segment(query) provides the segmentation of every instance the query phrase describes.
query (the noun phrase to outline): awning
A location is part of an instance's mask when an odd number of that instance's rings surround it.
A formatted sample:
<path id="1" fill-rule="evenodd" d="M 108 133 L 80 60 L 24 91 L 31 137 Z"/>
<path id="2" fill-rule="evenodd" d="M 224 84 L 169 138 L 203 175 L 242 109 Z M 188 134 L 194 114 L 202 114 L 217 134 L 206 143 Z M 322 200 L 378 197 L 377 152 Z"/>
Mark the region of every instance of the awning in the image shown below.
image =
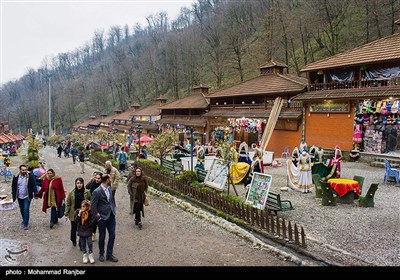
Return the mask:
<path id="1" fill-rule="evenodd" d="M 382 87 L 380 88 L 367 88 L 349 89 L 318 91 L 307 92 L 297 95 L 292 99 L 295 101 L 308 101 L 312 100 L 335 99 L 348 99 L 346 100 L 366 99 L 394 97 L 400 97 L 400 87 Z"/>
<path id="2" fill-rule="evenodd" d="M 187 120 L 163 119 L 163 118 L 161 119 L 156 121 L 156 123 L 163 124 L 171 124 L 176 125 L 178 124 L 187 126 L 198 127 L 206 127 L 207 122 L 205 121 L 207 120 Z"/>
<path id="3" fill-rule="evenodd" d="M 202 116 L 211 117 L 215 117 L 236 118 L 240 118 L 244 117 L 247 118 L 266 119 L 269 117 L 271 110 L 255 109 L 250 110 L 244 109 L 246 110 L 240 109 L 213 109 L 206 113 Z M 280 112 L 279 118 L 288 119 L 297 119 L 301 117 L 302 113 L 300 110 L 292 109 L 282 109 L 281 114 Z"/>

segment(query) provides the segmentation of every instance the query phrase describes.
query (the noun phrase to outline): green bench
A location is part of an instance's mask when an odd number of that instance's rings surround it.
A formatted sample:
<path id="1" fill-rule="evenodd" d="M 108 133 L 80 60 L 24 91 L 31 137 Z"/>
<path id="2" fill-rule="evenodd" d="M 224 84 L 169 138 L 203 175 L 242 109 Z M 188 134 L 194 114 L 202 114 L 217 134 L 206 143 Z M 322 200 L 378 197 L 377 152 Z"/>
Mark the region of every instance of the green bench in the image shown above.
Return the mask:
<path id="1" fill-rule="evenodd" d="M 174 160 L 164 159 L 161 161 L 161 165 L 165 168 L 169 169 L 171 172 L 171 174 L 175 176 L 176 175 L 181 173 L 183 169 L 181 162 Z"/>
<path id="2" fill-rule="evenodd" d="M 295 208 L 292 205 L 291 201 L 287 200 L 281 200 L 280 195 L 272 192 L 269 192 L 267 198 L 266 206 L 277 215 L 278 210 L 279 211 L 283 211 L 292 210 Z"/>
<path id="3" fill-rule="evenodd" d="M 205 170 L 197 169 L 197 178 L 199 182 L 204 182 L 208 172 L 209 171 Z"/>

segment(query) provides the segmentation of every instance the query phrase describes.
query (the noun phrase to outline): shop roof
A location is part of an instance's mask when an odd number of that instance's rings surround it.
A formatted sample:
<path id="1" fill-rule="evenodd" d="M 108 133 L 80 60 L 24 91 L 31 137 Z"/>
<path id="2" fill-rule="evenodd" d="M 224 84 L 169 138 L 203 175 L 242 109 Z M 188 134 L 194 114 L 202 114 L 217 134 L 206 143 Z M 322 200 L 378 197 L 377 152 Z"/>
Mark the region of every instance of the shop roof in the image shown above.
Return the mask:
<path id="1" fill-rule="evenodd" d="M 228 88 L 217 91 L 208 96 L 208 97 L 212 98 L 234 96 L 259 95 L 269 95 L 273 97 L 283 93 L 291 93 L 295 94 L 300 92 L 306 88 L 307 82 L 305 78 L 287 74 L 269 74 L 265 75 L 262 75 L 233 86 Z"/>
<path id="2" fill-rule="evenodd" d="M 200 92 L 195 92 L 191 95 L 183 98 L 164 105 L 160 108 L 161 110 L 166 109 L 203 109 L 207 108 L 209 104 L 204 95 Z"/>
<path id="3" fill-rule="evenodd" d="M 349 66 L 360 65 L 393 61 L 400 60 L 400 32 L 395 34 L 391 35 L 363 45 L 336 55 L 311 63 L 302 68 L 300 72 L 305 72 L 326 69 L 339 68 Z"/>
<path id="4" fill-rule="evenodd" d="M 157 103 L 152 105 L 151 105 L 139 110 L 137 110 L 131 115 L 136 116 L 158 116 L 160 115 L 160 111 L 162 106 L 161 106 Z"/>

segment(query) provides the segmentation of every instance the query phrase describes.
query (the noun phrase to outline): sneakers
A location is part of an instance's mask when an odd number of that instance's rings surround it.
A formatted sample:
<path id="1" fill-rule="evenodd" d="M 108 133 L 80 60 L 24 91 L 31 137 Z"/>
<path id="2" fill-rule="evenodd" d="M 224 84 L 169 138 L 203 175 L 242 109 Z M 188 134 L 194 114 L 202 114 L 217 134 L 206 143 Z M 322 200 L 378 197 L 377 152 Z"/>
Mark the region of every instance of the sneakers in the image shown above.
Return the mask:
<path id="1" fill-rule="evenodd" d="M 53 228 L 54 224 L 53 222 L 50 222 L 50 228 Z"/>
<path id="2" fill-rule="evenodd" d="M 28 230 L 28 226 L 24 226 L 24 230 Z"/>
<path id="3" fill-rule="evenodd" d="M 88 260 L 88 255 L 89 254 L 85 253 L 83 255 L 83 262 L 84 264 L 88 263 L 89 259 Z"/>
<path id="4" fill-rule="evenodd" d="M 92 240 L 95 241 L 96 239 L 96 233 L 92 233 Z"/>
<path id="5" fill-rule="evenodd" d="M 137 219 L 135 219 L 135 225 L 139 225 L 137 224 L 139 223 Z"/>
<path id="6" fill-rule="evenodd" d="M 142 223 L 140 221 L 138 224 L 139 229 L 142 229 Z"/>
<path id="7" fill-rule="evenodd" d="M 100 255 L 99 257 L 99 261 L 102 262 L 106 261 L 105 260 L 105 259 L 104 255 Z"/>
<path id="8" fill-rule="evenodd" d="M 93 253 L 89 253 L 88 257 L 91 264 L 95 263 L 95 262 L 94 258 Z"/>

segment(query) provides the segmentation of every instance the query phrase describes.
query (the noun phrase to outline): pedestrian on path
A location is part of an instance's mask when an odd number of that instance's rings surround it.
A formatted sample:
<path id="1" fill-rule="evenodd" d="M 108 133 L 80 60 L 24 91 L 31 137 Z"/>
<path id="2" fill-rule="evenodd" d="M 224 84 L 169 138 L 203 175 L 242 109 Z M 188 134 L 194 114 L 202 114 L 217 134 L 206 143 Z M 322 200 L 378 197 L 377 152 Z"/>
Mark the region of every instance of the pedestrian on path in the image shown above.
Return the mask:
<path id="1" fill-rule="evenodd" d="M 119 173 L 117 169 L 117 168 L 112 165 L 111 161 L 106 161 L 105 163 L 106 173 L 110 175 L 111 185 L 112 192 L 114 204 L 115 204 L 115 194 L 118 187 L 118 181 Z"/>
<path id="2" fill-rule="evenodd" d="M 144 218 L 144 202 L 146 197 L 146 193 L 148 189 L 148 184 L 147 180 L 144 176 L 141 168 L 137 167 L 135 170 L 135 176 L 130 178 L 127 186 L 130 197 L 130 214 L 135 214 L 135 225 L 138 225 L 139 229 L 142 229 L 141 214 Z"/>
<path id="3" fill-rule="evenodd" d="M 91 194 L 92 194 L 94 190 L 98 188 L 101 184 L 101 178 L 103 174 L 104 173 L 98 172 L 100 171 L 95 171 L 93 174 L 93 176 L 85 187 L 85 188 L 89 190 Z M 96 233 L 97 227 L 97 223 L 95 220 L 95 224 L 93 227 L 93 234 L 92 239 L 95 240 L 96 240 Z"/>
<path id="4" fill-rule="evenodd" d="M 78 223 L 75 219 L 75 211 L 80 209 L 82 201 L 91 199 L 91 194 L 89 190 L 84 188 L 84 179 L 80 177 L 75 179 L 75 186 L 73 190 L 69 192 L 66 200 L 66 204 L 64 214 L 66 220 L 69 219 L 71 224 L 70 239 L 72 242 L 73 246 L 76 246 L 77 232 Z"/>
<path id="5" fill-rule="evenodd" d="M 95 218 L 91 210 L 91 204 L 89 200 L 82 200 L 80 208 L 76 209 L 75 213 L 75 217 L 77 222 L 77 233 L 80 238 L 80 248 L 83 253 L 83 263 L 86 264 L 89 260 L 91 264 L 95 263 L 93 252 L 93 245 L 92 234 L 94 223 Z M 83 183 L 82 186 L 83 188 Z"/>
<path id="6" fill-rule="evenodd" d="M 23 220 L 22 223 L 24 230 L 28 230 L 30 213 L 30 205 L 33 198 L 37 191 L 36 186 L 36 182 L 35 178 L 32 173 L 28 172 L 28 168 L 25 164 L 19 165 L 19 173 L 15 174 L 12 180 L 12 186 L 11 184 L 12 192 L 12 197 L 14 202 L 18 199 L 19 206 L 21 215 Z"/>
<path id="7" fill-rule="evenodd" d="M 118 262 L 118 258 L 113 255 L 113 249 L 115 240 L 116 224 L 116 209 L 115 204 L 113 200 L 113 195 L 110 186 L 111 182 L 111 178 L 109 174 L 102 174 L 102 182 L 100 186 L 93 191 L 91 200 L 92 206 L 92 210 L 93 214 L 97 220 L 99 232 L 98 246 L 99 248 L 99 261 L 104 262 L 105 260 L 104 256 L 105 250 L 105 243 L 106 229 L 108 232 L 108 239 L 106 255 L 106 259 L 113 262 Z"/>
<path id="8" fill-rule="evenodd" d="M 57 224 L 60 216 L 61 218 L 64 212 L 59 213 L 63 204 L 63 200 L 64 200 L 66 196 L 65 191 L 63 184 L 62 178 L 56 175 L 54 169 L 48 169 L 41 188 L 37 195 L 38 199 L 43 197 L 43 202 L 42 211 L 46 213 L 48 208 L 52 209 L 51 210 L 50 223 L 50 228 L 53 228 L 54 224 Z"/>
<path id="9" fill-rule="evenodd" d="M 81 174 L 85 173 L 84 170 L 85 155 L 83 151 L 84 150 L 79 150 L 78 155 L 79 160 L 80 164 L 81 172 L 80 172 Z"/>

